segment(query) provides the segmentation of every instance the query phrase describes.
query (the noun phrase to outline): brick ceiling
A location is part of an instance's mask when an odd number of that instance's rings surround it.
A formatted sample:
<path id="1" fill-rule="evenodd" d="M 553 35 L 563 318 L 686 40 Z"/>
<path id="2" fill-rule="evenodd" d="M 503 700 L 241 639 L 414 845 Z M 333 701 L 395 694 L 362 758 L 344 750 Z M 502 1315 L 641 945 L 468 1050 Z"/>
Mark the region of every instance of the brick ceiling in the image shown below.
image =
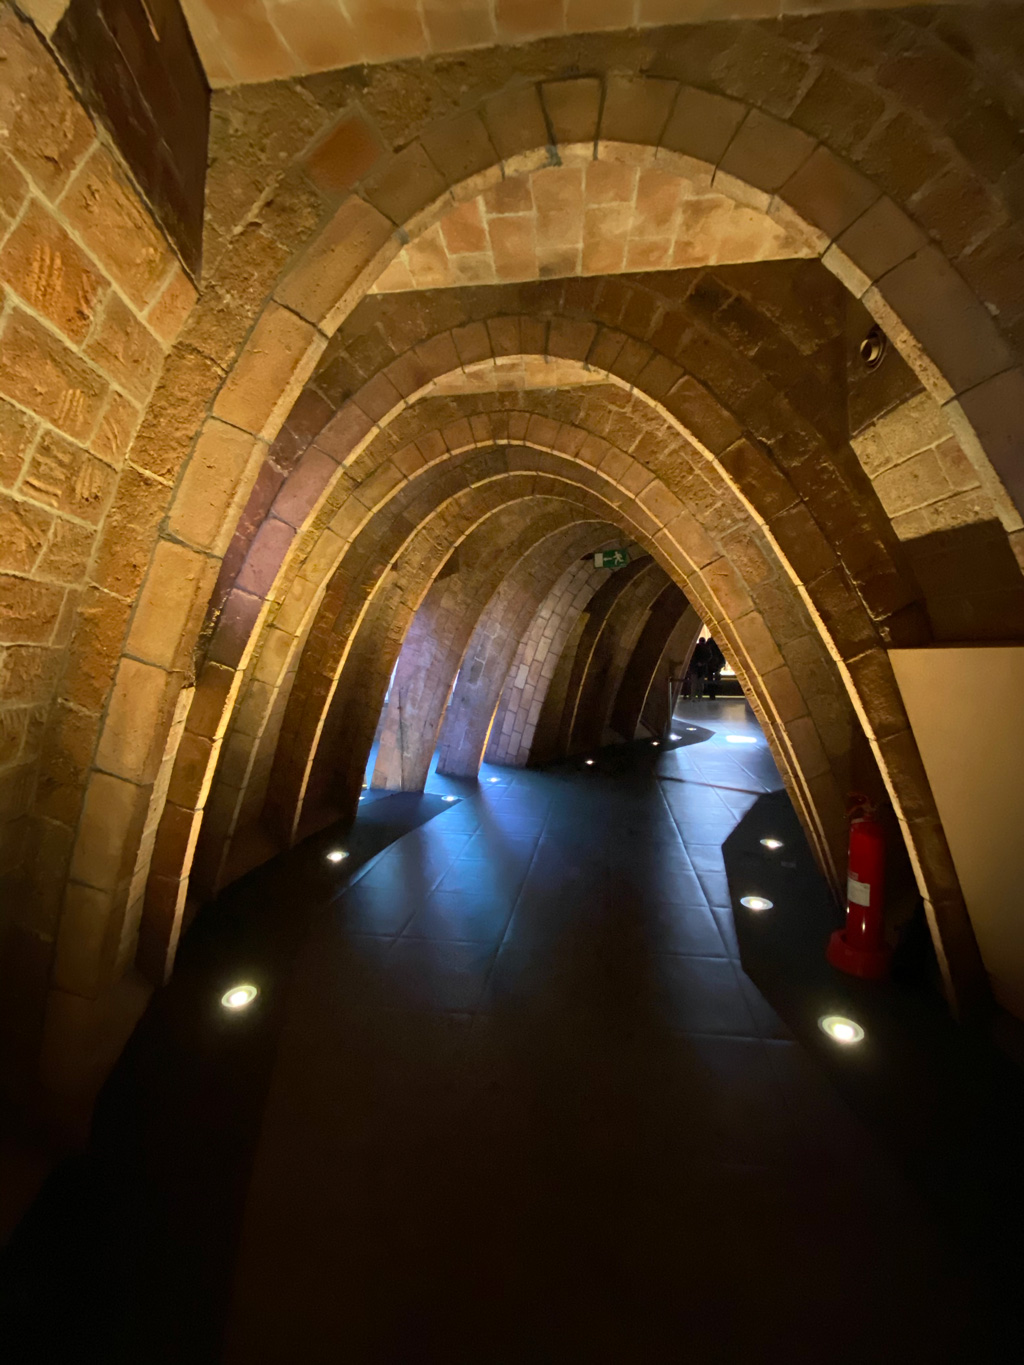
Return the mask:
<path id="1" fill-rule="evenodd" d="M 615 30 L 731 18 L 755 19 L 821 11 L 819 0 L 641 0 L 181 0 L 210 83 L 216 87 L 284 78 L 365 63 L 377 63 L 519 42 L 561 34 Z M 909 0 L 849 0 L 836 6 L 843 9 L 905 7 Z"/>
<path id="2" fill-rule="evenodd" d="M 679 268 L 814 255 L 814 246 L 763 214 L 713 191 L 706 175 L 701 184 L 672 170 L 593 160 L 584 166 L 563 165 L 505 179 L 482 195 L 457 205 L 426 231 L 407 245 L 376 282 L 375 293 Z"/>

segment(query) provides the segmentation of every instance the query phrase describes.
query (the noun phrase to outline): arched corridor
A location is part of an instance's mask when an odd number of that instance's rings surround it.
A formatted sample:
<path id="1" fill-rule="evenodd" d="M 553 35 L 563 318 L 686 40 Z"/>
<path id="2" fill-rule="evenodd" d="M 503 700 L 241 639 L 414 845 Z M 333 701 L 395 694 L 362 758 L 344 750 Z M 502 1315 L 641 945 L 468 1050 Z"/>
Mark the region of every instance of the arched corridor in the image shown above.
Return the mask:
<path id="1" fill-rule="evenodd" d="M 309 1359 L 521 1361 L 539 1348 L 558 1358 L 645 1361 L 686 1349 L 696 1359 L 870 1360 L 897 1349 L 910 1362 L 993 1358 L 1008 1330 L 1001 1263 L 1012 1144 L 993 1143 L 990 1126 L 1015 1114 L 1011 1097 L 962 1121 L 972 1078 L 923 982 L 871 997 L 801 949 L 799 931 L 834 922 L 835 913 L 753 715 L 741 700 L 679 704 L 671 738 L 607 747 L 536 771 L 484 766 L 479 783 L 432 774 L 425 795 L 367 793 L 350 834 L 332 828 L 224 893 L 218 918 L 196 926 L 172 982 L 137 1034 L 102 1100 L 90 1149 L 28 1221 L 14 1245 L 20 1360 L 52 1359 L 72 1342 L 113 1359 L 279 1361 L 300 1350 Z M 818 1016 L 851 1012 L 868 1027 L 868 1096 L 863 1063 L 819 1032 Z M 234 1015 L 217 1006 L 222 990 L 243 981 L 259 988 L 254 1004 Z M 983 1200 L 986 1253 L 965 1236 L 964 1197 Z M 839 1335 L 829 1305 L 846 1295 L 856 1265 L 858 1313 Z M 913 1079 L 880 1125 L 873 1106 Z M 979 1187 L 969 1161 L 984 1149 L 992 1169 Z M 894 1027 L 903 1035 L 902 1056 L 878 1054 Z M 740 904 L 752 893 L 775 898 L 767 913 Z M 943 1153 L 941 1175 L 921 1156 L 925 1131 L 932 1156 Z M 39 1311 L 55 1291 L 60 1310 Z"/>
<path id="2" fill-rule="evenodd" d="M 1012 1146 L 1024 1033 L 1024 796 L 1024 479 L 1021 475 L 1024 319 L 1024 7 L 1006 3 L 693 4 L 677 0 L 0 0 L 0 1239 L 12 1234 L 31 1303 L 64 1200 L 84 1256 L 75 1202 L 110 1194 L 106 1239 L 137 1247 L 136 1311 L 88 1310 L 69 1264 L 54 1271 L 97 1334 L 122 1331 L 129 1355 L 177 1298 L 204 1300 L 194 1340 L 157 1328 L 180 1352 L 288 1357 L 307 1287 L 326 1335 L 368 1359 L 437 1359 L 519 1357 L 550 1320 L 549 1357 L 650 1358 L 676 1336 L 713 1359 L 733 1270 L 722 1233 L 700 1275 L 692 1231 L 709 1213 L 701 1170 L 753 1240 L 736 1265 L 800 1263 L 834 1313 L 843 1277 L 808 1248 L 848 1234 L 878 1268 L 850 1359 L 977 1354 L 990 1229 L 1003 1230 L 992 1183 L 972 1184 L 986 1125 Z M 768 1314 L 797 1358 L 822 1359 L 826 1315 L 782 1292 Z M 847 912 L 877 931 L 870 983 L 827 963 L 824 948 Z M 473 1278 L 463 1338 L 448 1288 L 435 1312 L 411 1267 L 433 1221 L 438 1278 Z M 850 821 L 870 812 L 886 883 L 854 866 Z M 573 1261 L 559 1208 L 586 1243 L 585 1264 L 544 1309 L 547 1277 Z M 264 985 L 235 1019 L 218 1003 L 249 958 Z M 734 1287 L 741 1309 L 723 1358 L 752 1352 L 756 1296 Z M 863 1046 L 836 1050 L 817 1024 L 829 1011 L 863 1021 Z M 474 1265 L 467 1231 L 477 1199 L 489 1208 L 492 1254 Z M 531 1302 L 505 1350 L 493 1327 L 515 1285 Z M 822 1193 L 845 1177 L 862 1190 L 874 1222 Z M 381 1327 L 390 1256 L 402 1265 L 401 1312 Z M 352 1198 L 352 1238 L 327 1236 L 344 1184 Z M 165 1263 L 167 1247 L 210 1239 L 194 1269 Z M 396 1161 L 409 1209 L 379 1190 L 389 1149 Z M 764 822 L 786 825 L 785 858 L 751 839 Z M 670 1309 L 654 1289 L 691 1278 L 703 1287 Z M 704 634 L 727 669 L 729 696 L 716 696 Z M 905 1286 L 913 1326 L 892 1327 L 893 1286 Z M 121 1214 L 135 1190 L 147 1211 L 135 1241 Z M 94 1277 L 118 1279 L 125 1257 L 101 1253 Z M 485 1192 L 485 1173 L 508 1162 L 506 1195 Z M 834 1119 L 846 1163 L 814 1136 Z M 347 1284 L 330 1324 L 328 1276 Z M 904 1213 L 884 1213 L 875 1173 Z"/>

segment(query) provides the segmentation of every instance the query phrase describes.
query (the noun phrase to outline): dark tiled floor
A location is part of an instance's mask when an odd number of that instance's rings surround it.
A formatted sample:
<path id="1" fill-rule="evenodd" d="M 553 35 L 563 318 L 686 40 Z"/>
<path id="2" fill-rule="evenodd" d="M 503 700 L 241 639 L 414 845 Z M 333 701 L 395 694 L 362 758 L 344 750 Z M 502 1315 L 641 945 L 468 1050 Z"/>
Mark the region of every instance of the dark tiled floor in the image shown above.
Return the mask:
<path id="1" fill-rule="evenodd" d="M 485 769 L 480 787 L 431 778 L 431 788 L 463 797 L 350 874 L 308 873 L 327 911 L 306 917 L 264 998 L 228 1026 L 235 1068 L 245 1070 L 260 1038 L 263 1075 L 240 1098 L 238 1197 L 215 1219 L 234 1283 L 205 1284 L 207 1335 L 183 1327 L 197 1283 L 179 1266 L 159 1292 L 146 1279 L 147 1309 L 106 1360 L 461 1365 L 598 1362 L 980 1362 L 1007 1358 L 985 1268 L 942 1212 L 928 1202 L 843 1096 L 845 1080 L 800 1032 L 812 993 L 780 990 L 785 1023 L 748 975 L 765 924 L 743 917 L 732 896 L 793 875 L 794 899 L 828 905 L 765 747 L 742 704 L 700 704 L 676 726 L 687 747 L 603 752 L 592 768 L 576 762 L 534 774 Z M 722 846 L 748 811 L 787 824 L 790 872 L 741 846 L 727 875 Z M 182 1169 L 153 1169 L 148 1184 L 187 1184 L 206 1131 L 200 1114 Z M 198 1218 L 161 1219 L 144 1212 L 186 1262 Z M 279 897 L 278 913 L 295 906 L 295 883 L 270 873 L 245 894 Z M 165 1046 L 169 1067 L 181 1067 L 181 1032 Z M 871 1091 L 870 1054 L 853 1080 Z M 108 1316 L 118 1313 L 118 1288 L 106 1282 Z M 229 971 L 231 936 L 225 936 L 217 972 Z M 218 1314 L 226 1321 L 224 1346 L 213 1345 Z M 326 844 L 298 853 L 320 861 Z"/>

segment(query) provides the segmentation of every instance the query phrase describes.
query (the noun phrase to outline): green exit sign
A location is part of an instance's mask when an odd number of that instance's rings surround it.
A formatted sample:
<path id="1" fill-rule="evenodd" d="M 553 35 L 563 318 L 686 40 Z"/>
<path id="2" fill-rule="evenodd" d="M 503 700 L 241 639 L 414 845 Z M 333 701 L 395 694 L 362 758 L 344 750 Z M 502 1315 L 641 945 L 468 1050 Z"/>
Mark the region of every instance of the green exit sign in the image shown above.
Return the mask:
<path id="1" fill-rule="evenodd" d="M 594 565 L 599 568 L 612 569 L 622 568 L 629 563 L 629 555 L 626 549 L 613 549 L 594 553 Z"/>

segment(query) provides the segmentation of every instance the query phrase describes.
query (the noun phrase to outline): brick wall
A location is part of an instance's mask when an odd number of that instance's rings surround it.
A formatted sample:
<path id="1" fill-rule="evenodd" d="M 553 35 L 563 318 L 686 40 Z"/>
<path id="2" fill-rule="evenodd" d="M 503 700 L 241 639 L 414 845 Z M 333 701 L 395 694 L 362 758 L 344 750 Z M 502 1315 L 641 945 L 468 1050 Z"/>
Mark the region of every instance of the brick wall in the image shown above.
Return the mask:
<path id="1" fill-rule="evenodd" d="M 4 879 L 0 915 L 7 919 L 4 952 L 32 981 L 34 1014 L 49 973 L 63 881 L 81 808 L 81 777 L 92 762 L 112 670 L 69 668 L 68 643 L 84 636 L 120 647 L 133 602 L 104 571 L 104 535 L 129 495 L 136 520 L 150 481 L 128 458 L 131 438 L 195 292 L 114 151 L 86 112 L 37 34 L 6 5 L 0 8 L 0 524 L 0 859 Z M 120 938 L 99 943 L 85 935 L 68 953 L 120 954 Z M 73 977 L 76 965 L 68 955 L 58 968 Z M 21 878 L 34 874 L 32 892 L 27 894 Z M 24 1018 L 9 1027 L 31 1029 Z"/>

